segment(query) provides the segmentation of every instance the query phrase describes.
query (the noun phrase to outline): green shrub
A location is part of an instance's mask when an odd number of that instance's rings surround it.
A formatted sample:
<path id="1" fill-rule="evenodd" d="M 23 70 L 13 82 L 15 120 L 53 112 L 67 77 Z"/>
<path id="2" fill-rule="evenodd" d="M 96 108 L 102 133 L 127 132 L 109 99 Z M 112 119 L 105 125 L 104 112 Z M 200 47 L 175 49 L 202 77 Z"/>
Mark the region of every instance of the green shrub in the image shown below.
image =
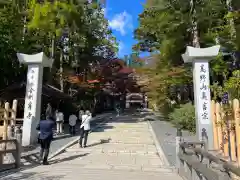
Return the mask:
<path id="1" fill-rule="evenodd" d="M 188 131 L 195 132 L 196 128 L 195 115 L 195 110 L 194 106 L 190 103 L 180 105 L 180 107 L 175 109 L 174 110 L 174 111 L 169 114 L 169 118 L 173 123 L 175 125 L 183 129 L 190 130 Z"/>

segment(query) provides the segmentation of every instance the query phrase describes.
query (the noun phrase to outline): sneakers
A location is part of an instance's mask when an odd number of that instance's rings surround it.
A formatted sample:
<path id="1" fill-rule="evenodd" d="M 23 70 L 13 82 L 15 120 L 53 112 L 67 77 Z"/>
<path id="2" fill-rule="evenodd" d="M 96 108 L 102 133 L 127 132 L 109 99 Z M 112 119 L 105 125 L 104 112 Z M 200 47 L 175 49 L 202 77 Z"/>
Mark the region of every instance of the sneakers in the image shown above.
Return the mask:
<path id="1" fill-rule="evenodd" d="M 41 164 L 45 165 L 49 165 L 49 162 L 45 161 Z"/>
<path id="2" fill-rule="evenodd" d="M 86 148 L 88 146 L 84 145 L 85 146 L 80 145 L 79 144 L 79 148 Z"/>

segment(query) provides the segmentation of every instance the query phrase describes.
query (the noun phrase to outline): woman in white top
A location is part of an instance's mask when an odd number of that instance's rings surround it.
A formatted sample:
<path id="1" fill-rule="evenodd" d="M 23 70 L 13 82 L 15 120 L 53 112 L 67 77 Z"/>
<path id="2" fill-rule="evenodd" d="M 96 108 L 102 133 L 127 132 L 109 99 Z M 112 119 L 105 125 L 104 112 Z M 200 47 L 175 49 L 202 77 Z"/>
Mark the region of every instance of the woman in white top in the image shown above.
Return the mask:
<path id="1" fill-rule="evenodd" d="M 57 130 L 57 134 L 59 134 L 63 133 L 63 129 L 64 117 L 63 113 L 58 111 L 57 109 L 56 112 L 56 118 Z"/>
<path id="2" fill-rule="evenodd" d="M 82 116 L 82 122 L 80 128 L 81 130 L 79 143 L 80 145 L 80 147 L 84 147 L 85 149 L 87 142 L 88 136 L 90 129 L 90 122 L 92 117 L 90 111 L 87 110 L 85 114 L 83 115 Z M 84 141 L 82 146 L 82 141 L 84 137 Z"/>

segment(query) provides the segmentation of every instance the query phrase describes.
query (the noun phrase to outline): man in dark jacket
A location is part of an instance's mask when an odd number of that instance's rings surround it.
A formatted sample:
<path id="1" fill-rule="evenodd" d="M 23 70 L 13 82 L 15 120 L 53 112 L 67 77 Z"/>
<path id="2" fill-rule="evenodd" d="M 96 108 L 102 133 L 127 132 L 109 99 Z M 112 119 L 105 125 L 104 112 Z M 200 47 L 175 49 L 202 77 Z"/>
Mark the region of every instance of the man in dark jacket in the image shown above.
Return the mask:
<path id="1" fill-rule="evenodd" d="M 40 161 L 44 160 L 42 161 L 43 165 L 47 165 L 49 164 L 47 160 L 48 160 L 49 151 L 51 142 L 53 138 L 53 129 L 55 124 L 54 123 L 53 117 L 49 116 L 45 119 L 47 120 L 41 120 L 39 124 L 36 129 L 40 131 L 39 137 L 40 145 L 41 143 L 40 157 Z M 44 156 L 43 158 L 43 154 L 44 152 Z"/>

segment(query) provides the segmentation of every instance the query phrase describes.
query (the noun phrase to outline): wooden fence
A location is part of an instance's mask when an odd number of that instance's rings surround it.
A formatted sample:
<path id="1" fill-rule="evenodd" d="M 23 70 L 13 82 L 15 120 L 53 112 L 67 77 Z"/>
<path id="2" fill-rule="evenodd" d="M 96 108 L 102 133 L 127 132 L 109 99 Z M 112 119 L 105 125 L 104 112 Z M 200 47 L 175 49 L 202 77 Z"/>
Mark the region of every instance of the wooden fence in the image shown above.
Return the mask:
<path id="1" fill-rule="evenodd" d="M 211 108 L 213 124 L 214 144 L 214 148 L 216 151 L 217 149 L 219 154 L 227 160 L 232 162 L 240 166 L 240 105 L 239 100 L 236 99 L 226 104 L 218 103 L 212 101 Z"/>
<path id="2" fill-rule="evenodd" d="M 14 168 L 19 168 L 20 166 L 21 150 L 21 146 L 18 140 L 16 139 L 12 139 L 10 140 L 0 140 L 0 172 L 6 170 Z"/>
<path id="3" fill-rule="evenodd" d="M 21 141 L 22 137 L 21 127 L 16 124 L 17 118 L 16 120 L 17 106 L 17 100 L 13 100 L 12 107 L 13 108 L 10 108 L 10 104 L 9 102 L 5 102 L 3 106 L 0 102 L 0 138 L 3 140 L 0 140 L 0 171 L 8 170 L 9 169 L 16 168 L 20 167 L 21 149 L 22 149 L 21 145 Z"/>
<path id="4" fill-rule="evenodd" d="M 17 100 L 13 100 L 11 109 L 10 107 L 10 103 L 9 102 L 5 102 L 3 106 L 1 102 L 0 103 L 0 138 L 2 138 L 2 140 L 6 140 L 9 139 L 8 136 L 9 128 L 12 127 L 16 126 L 17 123 L 16 122 L 20 120 L 21 122 L 22 120 L 23 119 L 18 119 L 16 118 L 17 110 L 17 104 L 18 104 Z"/>

